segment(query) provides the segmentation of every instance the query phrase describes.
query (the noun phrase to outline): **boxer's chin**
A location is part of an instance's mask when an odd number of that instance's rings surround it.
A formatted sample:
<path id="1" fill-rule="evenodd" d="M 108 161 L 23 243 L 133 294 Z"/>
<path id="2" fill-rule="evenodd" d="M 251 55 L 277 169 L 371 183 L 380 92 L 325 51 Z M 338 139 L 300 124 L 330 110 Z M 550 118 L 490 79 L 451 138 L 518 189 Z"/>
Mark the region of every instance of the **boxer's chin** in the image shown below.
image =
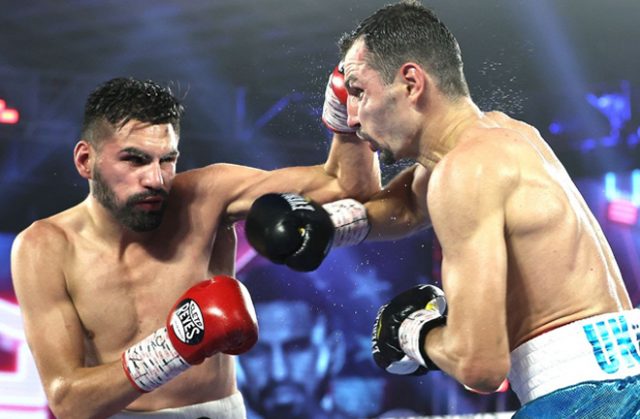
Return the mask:
<path id="1" fill-rule="evenodd" d="M 114 218 L 123 226 L 137 233 L 142 233 L 152 231 L 158 228 L 161 224 L 165 210 L 165 206 L 161 206 L 158 210 L 148 211 L 141 209 L 134 205 L 126 205 L 111 212 L 113 213 Z"/>

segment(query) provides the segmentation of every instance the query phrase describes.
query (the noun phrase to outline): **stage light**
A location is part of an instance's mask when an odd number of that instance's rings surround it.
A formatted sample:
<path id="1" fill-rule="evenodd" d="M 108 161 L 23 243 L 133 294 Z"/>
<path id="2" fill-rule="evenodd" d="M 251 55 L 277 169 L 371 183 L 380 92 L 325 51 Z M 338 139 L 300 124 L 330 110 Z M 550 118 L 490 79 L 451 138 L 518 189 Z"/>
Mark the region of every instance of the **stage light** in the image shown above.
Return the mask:
<path id="1" fill-rule="evenodd" d="M 620 84 L 620 90 L 605 92 L 598 94 L 589 92 L 586 96 L 587 102 L 603 114 L 609 121 L 611 130 L 610 137 L 617 137 L 619 133 L 625 125 L 631 118 L 632 114 L 631 109 L 631 102 L 630 85 L 628 81 L 622 80 Z"/>
<path id="2" fill-rule="evenodd" d="M 554 135 L 558 135 L 562 134 L 565 130 L 565 129 L 564 125 L 560 122 L 558 121 L 554 121 L 549 124 L 549 125 L 548 129 L 550 133 Z"/>
<path id="3" fill-rule="evenodd" d="M 630 202 L 625 200 L 616 200 L 618 201 L 613 201 L 608 204 L 607 213 L 607 217 L 610 221 L 628 226 L 632 226 L 636 224 L 638 220 L 638 207 L 634 205 Z"/>
<path id="4" fill-rule="evenodd" d="M 604 191 L 606 199 L 610 202 L 620 200 L 624 200 L 637 207 L 640 207 L 640 169 L 634 169 L 630 175 L 630 191 L 623 191 L 617 186 L 618 178 L 616 174 L 612 172 L 606 173 L 604 177 Z"/>
<path id="5" fill-rule="evenodd" d="M 605 174 L 604 179 L 604 194 L 608 202 L 607 211 L 607 220 L 629 226 L 635 225 L 638 221 L 638 215 L 640 204 L 640 169 L 634 169 L 630 175 L 630 181 L 626 184 L 630 186 L 630 191 L 622 191 L 617 184 L 618 180 L 616 174 L 611 172 Z"/>
<path id="6" fill-rule="evenodd" d="M 35 363 L 29 350 L 24 334 L 22 318 L 18 307 L 13 303 L 0 299 L 0 339 L 4 342 L 3 346 L 11 348 L 16 358 L 15 366 L 9 370 L 0 370 L 0 418 L 15 418 L 48 419 L 47 400 L 39 378 Z"/>
<path id="7" fill-rule="evenodd" d="M 0 98 L 0 124 L 17 124 L 19 120 L 19 113 L 17 109 L 6 108 L 6 102 Z"/>

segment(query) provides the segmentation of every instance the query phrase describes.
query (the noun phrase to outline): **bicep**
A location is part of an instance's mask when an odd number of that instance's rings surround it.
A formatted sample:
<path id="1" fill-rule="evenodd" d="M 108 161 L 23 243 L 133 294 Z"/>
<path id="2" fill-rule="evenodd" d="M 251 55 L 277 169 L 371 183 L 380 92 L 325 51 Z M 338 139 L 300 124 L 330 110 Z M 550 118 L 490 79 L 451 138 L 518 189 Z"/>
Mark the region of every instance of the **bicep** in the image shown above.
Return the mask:
<path id="1" fill-rule="evenodd" d="M 485 218 L 471 230 L 462 235 L 449 232 L 444 233 L 442 228 L 434 228 L 442 249 L 443 258 L 442 265 L 443 286 L 448 299 L 454 304 L 450 306 L 450 316 L 452 321 L 457 323 L 459 318 L 462 322 L 473 321 L 483 321 L 484 316 L 494 320 L 502 319 L 505 306 L 507 257 L 506 247 L 504 236 L 503 224 L 498 216 Z M 456 213 L 450 213 L 445 222 L 455 223 Z"/>
<path id="2" fill-rule="evenodd" d="M 12 250 L 12 275 L 14 287 L 21 311 L 27 341 L 37 365 L 42 380 L 46 388 L 57 378 L 62 377 L 83 364 L 83 336 L 82 327 L 72 302 L 66 291 L 65 283 L 55 247 L 36 239 L 32 241 L 33 233 L 17 238 Z"/>
<path id="3" fill-rule="evenodd" d="M 328 175 L 320 165 L 308 166 L 290 167 L 268 171 L 244 166 L 228 165 L 218 165 L 217 173 L 212 172 L 205 175 L 213 178 L 209 185 L 208 190 L 203 192 L 211 195 L 212 199 L 226 198 L 225 217 L 231 222 L 245 217 L 253 202 L 259 197 L 268 193 L 279 193 L 290 192 L 303 195 L 321 203 L 323 203 L 342 198 L 342 192 L 336 178 Z"/>
<path id="4" fill-rule="evenodd" d="M 499 344 L 500 354 L 509 348 L 506 339 L 507 250 L 505 238 L 504 204 L 506 197 L 505 183 L 499 179 L 493 178 L 491 174 L 472 171 L 465 173 L 464 169 L 450 172 L 446 179 L 438 175 L 438 187 L 429 197 L 429 206 L 435 232 L 442 248 L 442 277 L 443 287 L 449 303 L 448 319 L 449 331 L 461 344 L 468 345 L 470 350 L 492 352 Z"/>

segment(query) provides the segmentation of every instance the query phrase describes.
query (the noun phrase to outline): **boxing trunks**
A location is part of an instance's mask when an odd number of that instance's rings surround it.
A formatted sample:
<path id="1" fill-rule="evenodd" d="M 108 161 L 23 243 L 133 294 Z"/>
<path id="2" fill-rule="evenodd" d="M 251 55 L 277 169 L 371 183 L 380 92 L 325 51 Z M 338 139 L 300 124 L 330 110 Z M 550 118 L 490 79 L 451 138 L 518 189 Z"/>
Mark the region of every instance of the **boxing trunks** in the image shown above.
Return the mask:
<path id="1" fill-rule="evenodd" d="M 145 418 L 160 419 L 201 419 L 205 418 L 214 419 L 244 419 L 247 417 L 241 393 L 237 392 L 236 393 L 223 399 L 176 408 L 172 408 L 153 411 L 138 412 L 132 411 L 124 411 L 112 417 L 114 419 L 141 419 Z"/>
<path id="2" fill-rule="evenodd" d="M 511 354 L 511 369 L 508 377 L 511 387 L 523 405 L 515 414 L 513 418 L 640 418 L 640 310 L 636 309 L 622 312 L 602 314 L 577 321 L 545 333 L 517 347 Z"/>

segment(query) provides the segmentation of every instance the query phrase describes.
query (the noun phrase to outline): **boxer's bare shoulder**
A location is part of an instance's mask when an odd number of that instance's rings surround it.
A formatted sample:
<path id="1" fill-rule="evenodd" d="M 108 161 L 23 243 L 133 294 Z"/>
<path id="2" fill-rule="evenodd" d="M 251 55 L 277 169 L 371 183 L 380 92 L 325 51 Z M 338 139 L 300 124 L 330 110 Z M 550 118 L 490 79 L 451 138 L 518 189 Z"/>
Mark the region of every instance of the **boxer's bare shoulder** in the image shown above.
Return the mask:
<path id="1" fill-rule="evenodd" d="M 45 290 L 52 288 L 64 287 L 63 264 L 69 252 L 70 242 L 66 229 L 50 219 L 43 219 L 35 222 L 18 234 L 13 243 L 11 256 L 12 260 L 12 277 L 14 285 L 17 291 L 24 289 L 31 291 L 39 288 Z M 45 266 L 50 275 L 47 279 L 36 274 Z"/>

